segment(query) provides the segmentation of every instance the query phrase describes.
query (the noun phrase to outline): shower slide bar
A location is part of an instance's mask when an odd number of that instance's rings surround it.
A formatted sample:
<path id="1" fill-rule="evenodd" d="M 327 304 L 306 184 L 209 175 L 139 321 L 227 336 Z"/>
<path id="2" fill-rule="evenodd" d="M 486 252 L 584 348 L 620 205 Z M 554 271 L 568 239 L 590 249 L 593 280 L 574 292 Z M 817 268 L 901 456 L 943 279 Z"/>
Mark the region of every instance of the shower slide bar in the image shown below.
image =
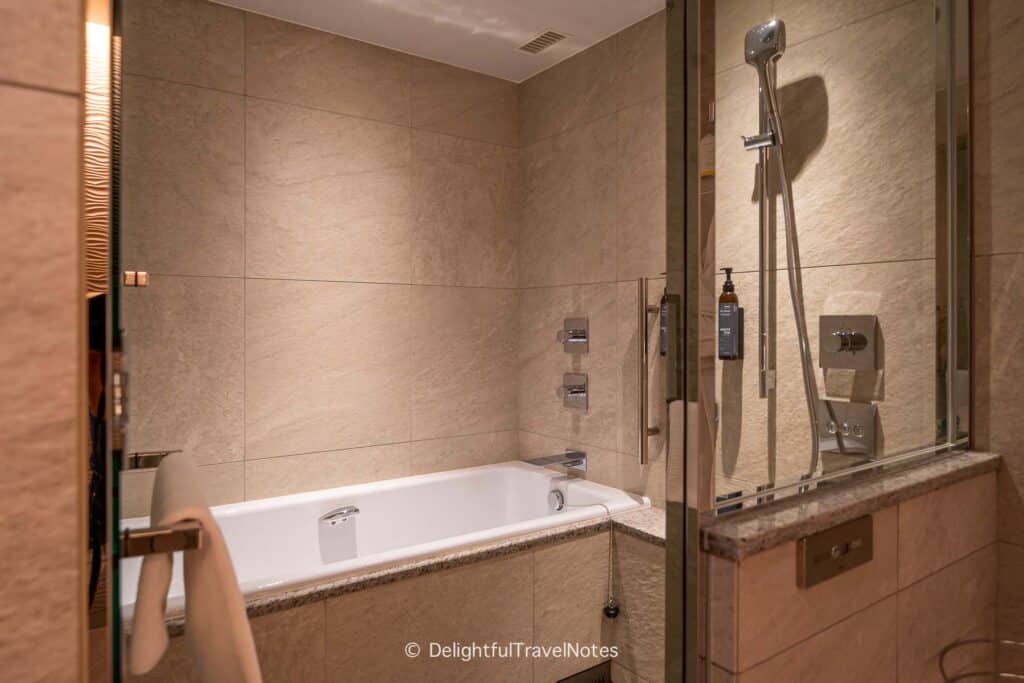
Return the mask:
<path id="1" fill-rule="evenodd" d="M 750 29 L 744 38 L 744 60 L 758 71 L 759 130 L 756 135 L 743 137 L 744 150 L 758 150 L 759 206 L 759 279 L 761 324 L 759 328 L 759 394 L 764 397 L 774 390 L 769 353 L 769 337 L 771 332 L 765 312 L 770 310 L 767 299 L 768 273 L 775 265 L 767 262 L 770 243 L 769 226 L 768 160 L 773 159 L 775 163 L 784 220 L 788 279 L 799 353 L 810 436 L 811 456 L 805 479 L 813 477 L 819 468 L 820 446 L 818 435 L 818 387 L 812 360 L 804 307 L 800 255 L 791 179 L 787 173 L 783 151 L 784 135 L 776 87 L 776 64 L 786 49 L 785 22 L 775 19 Z M 770 480 L 774 486 L 775 474 L 774 454 L 770 453 L 769 470 Z"/>

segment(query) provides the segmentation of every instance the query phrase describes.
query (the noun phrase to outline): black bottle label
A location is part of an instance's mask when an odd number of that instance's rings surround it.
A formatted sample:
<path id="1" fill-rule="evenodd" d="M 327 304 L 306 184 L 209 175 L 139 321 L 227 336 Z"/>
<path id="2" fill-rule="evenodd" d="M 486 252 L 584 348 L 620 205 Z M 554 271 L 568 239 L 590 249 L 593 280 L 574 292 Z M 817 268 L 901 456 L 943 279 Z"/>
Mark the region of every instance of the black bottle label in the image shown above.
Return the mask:
<path id="1" fill-rule="evenodd" d="M 722 360 L 735 360 L 742 357 L 743 310 L 735 303 L 720 303 L 718 311 L 718 357 Z"/>

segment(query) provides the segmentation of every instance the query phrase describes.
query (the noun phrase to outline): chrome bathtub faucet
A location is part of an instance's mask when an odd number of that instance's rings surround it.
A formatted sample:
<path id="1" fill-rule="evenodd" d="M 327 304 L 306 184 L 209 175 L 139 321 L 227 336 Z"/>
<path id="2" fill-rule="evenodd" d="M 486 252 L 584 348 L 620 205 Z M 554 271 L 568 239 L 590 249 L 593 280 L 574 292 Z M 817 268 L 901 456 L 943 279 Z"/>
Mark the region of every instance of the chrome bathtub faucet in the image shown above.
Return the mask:
<path id="1" fill-rule="evenodd" d="M 556 465 L 585 472 L 587 471 L 587 455 L 585 452 L 567 449 L 564 453 L 528 459 L 524 459 L 524 462 L 542 467 L 546 467 Z"/>

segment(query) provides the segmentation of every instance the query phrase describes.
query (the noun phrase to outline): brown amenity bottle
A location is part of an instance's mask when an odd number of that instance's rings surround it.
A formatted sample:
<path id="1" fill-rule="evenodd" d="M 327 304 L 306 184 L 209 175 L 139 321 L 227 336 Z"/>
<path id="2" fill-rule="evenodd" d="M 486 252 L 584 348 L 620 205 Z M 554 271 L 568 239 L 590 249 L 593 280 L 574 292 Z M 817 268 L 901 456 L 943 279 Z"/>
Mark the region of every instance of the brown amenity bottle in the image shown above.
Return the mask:
<path id="1" fill-rule="evenodd" d="M 738 297 L 735 291 L 735 286 L 731 279 L 732 268 L 724 268 L 726 278 L 718 305 L 718 359 L 723 360 L 736 360 L 742 358 L 743 311 L 738 304 Z"/>

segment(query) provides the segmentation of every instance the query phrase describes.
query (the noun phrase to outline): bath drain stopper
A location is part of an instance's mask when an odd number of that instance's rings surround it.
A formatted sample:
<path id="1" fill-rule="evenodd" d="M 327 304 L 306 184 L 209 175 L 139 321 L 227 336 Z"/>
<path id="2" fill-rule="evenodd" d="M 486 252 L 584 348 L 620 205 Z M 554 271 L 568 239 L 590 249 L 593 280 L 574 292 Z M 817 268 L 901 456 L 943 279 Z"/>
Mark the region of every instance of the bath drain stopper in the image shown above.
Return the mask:
<path id="1" fill-rule="evenodd" d="M 606 617 L 611 619 L 615 619 L 619 614 L 619 607 L 614 599 L 611 598 L 610 597 L 603 610 Z"/>

